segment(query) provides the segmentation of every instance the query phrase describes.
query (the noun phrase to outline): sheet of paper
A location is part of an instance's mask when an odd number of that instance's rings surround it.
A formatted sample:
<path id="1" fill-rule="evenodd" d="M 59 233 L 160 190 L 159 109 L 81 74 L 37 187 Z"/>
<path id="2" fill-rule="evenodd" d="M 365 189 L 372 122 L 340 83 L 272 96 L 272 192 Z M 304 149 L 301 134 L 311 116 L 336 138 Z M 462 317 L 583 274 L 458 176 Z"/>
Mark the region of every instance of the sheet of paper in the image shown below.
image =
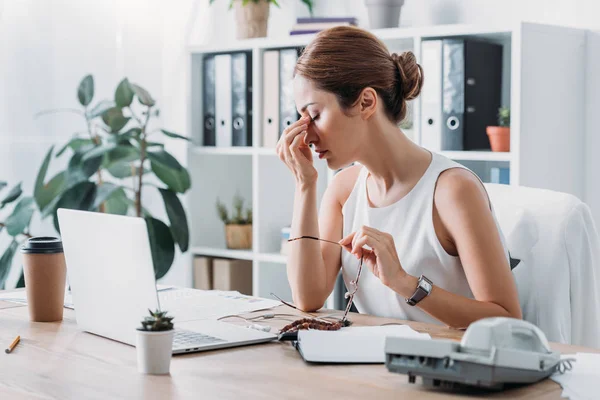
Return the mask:
<path id="1" fill-rule="evenodd" d="M 194 289 L 183 288 L 179 289 L 163 291 L 159 293 L 159 301 L 162 310 L 167 310 L 178 322 L 206 319 L 216 319 L 227 316 L 243 314 L 254 311 L 269 309 L 281 305 L 279 301 L 244 295 L 236 291 L 200 290 Z"/>
<path id="2" fill-rule="evenodd" d="M 385 340 L 387 336 L 392 336 L 430 340 L 430 335 L 418 332 L 406 325 L 386 325 L 384 326 L 356 327 L 347 327 L 337 331 L 301 330 L 298 334 L 298 349 L 306 361 L 317 362 L 344 363 L 385 363 Z"/>
<path id="3" fill-rule="evenodd" d="M 178 288 L 171 286 L 157 285 L 161 309 L 169 311 L 171 315 L 175 316 L 179 322 L 204 319 L 217 319 L 224 316 L 241 314 L 275 307 L 281 304 L 279 301 L 243 295 L 236 291 L 201 290 L 185 288 Z M 0 293 L 0 300 L 8 301 L 27 305 L 27 297 L 25 291 L 10 293 Z M 71 293 L 67 291 L 64 302 L 65 308 L 74 309 Z"/>
<path id="4" fill-rule="evenodd" d="M 563 355 L 562 358 L 573 358 L 576 360 L 572 362 L 572 369 L 562 374 L 558 373 L 552 374 L 551 379 L 562 385 L 563 391 L 562 396 L 574 400 L 578 400 L 597 399 L 600 391 L 600 354 L 586 353 L 577 353 L 574 355 Z"/>

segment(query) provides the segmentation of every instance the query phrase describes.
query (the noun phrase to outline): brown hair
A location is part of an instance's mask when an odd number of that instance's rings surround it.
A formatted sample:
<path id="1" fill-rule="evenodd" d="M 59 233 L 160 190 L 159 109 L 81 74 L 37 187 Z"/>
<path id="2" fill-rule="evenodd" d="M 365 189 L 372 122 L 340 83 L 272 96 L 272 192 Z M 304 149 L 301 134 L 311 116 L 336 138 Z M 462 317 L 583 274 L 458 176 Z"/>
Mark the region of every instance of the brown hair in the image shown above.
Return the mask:
<path id="1" fill-rule="evenodd" d="M 390 54 L 385 44 L 374 35 L 360 28 L 343 26 L 331 28 L 320 32 L 315 38 L 303 51 L 297 62 L 294 72 L 313 82 L 317 88 L 335 94 L 342 109 L 346 110 L 355 104 L 362 90 L 367 87 L 373 88 L 382 99 L 389 118 L 397 123 L 404 119 L 407 109 L 406 102 L 419 96 L 423 83 L 423 72 L 413 53 L 409 51 L 399 54 Z"/>

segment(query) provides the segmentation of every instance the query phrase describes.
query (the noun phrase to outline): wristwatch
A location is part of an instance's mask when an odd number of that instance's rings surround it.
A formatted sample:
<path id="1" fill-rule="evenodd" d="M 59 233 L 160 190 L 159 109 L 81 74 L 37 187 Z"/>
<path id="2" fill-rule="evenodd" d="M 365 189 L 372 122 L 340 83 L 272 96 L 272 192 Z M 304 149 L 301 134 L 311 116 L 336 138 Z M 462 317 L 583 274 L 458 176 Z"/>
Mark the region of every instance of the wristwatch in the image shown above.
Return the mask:
<path id="1" fill-rule="evenodd" d="M 430 280 L 423 275 L 421 275 L 418 281 L 417 287 L 415 291 L 411 297 L 405 299 L 406 303 L 412 306 L 416 305 L 419 302 L 424 298 L 430 294 L 432 290 L 433 284 Z"/>

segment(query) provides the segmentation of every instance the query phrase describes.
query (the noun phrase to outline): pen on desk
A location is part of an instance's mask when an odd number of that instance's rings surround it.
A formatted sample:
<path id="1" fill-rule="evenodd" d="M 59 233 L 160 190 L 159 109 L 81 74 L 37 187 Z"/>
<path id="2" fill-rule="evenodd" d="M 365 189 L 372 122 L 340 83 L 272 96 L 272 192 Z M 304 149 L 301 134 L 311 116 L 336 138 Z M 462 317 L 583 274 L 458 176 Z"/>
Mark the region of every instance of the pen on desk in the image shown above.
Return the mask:
<path id="1" fill-rule="evenodd" d="M 9 346 L 6 350 L 5 348 L 5 353 L 9 354 L 19 342 L 20 340 L 20 336 L 17 336 Z"/>

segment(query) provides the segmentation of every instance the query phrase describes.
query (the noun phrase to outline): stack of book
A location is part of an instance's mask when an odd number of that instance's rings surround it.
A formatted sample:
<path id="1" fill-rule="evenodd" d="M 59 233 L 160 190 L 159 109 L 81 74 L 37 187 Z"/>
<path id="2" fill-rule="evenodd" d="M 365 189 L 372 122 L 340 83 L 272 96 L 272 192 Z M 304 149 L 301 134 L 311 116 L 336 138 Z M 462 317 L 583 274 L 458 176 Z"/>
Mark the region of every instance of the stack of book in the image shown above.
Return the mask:
<path id="1" fill-rule="evenodd" d="M 314 18 L 297 18 L 297 22 L 290 31 L 290 35 L 312 34 L 330 28 L 338 26 L 357 26 L 357 19 L 354 17 L 316 17 Z"/>

